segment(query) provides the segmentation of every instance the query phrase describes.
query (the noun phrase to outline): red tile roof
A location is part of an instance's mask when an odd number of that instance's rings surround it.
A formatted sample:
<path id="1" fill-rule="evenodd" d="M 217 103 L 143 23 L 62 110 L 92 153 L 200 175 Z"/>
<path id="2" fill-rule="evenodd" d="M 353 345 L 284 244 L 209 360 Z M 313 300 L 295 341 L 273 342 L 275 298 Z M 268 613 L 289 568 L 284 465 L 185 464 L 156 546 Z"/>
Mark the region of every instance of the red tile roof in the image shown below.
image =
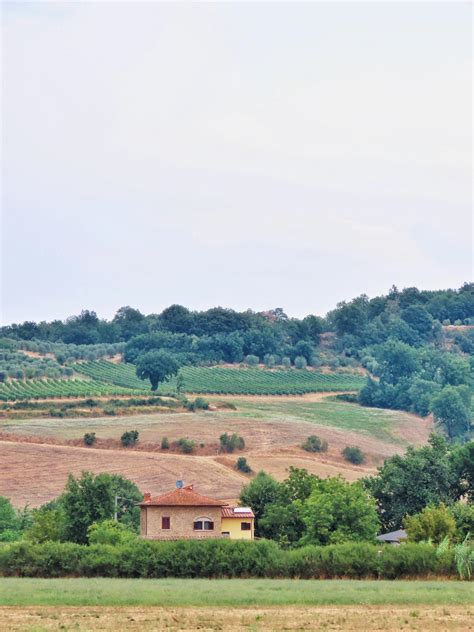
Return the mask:
<path id="1" fill-rule="evenodd" d="M 192 485 L 187 486 L 182 488 L 178 488 L 172 491 L 156 497 L 146 494 L 144 499 L 145 500 L 138 504 L 143 507 L 150 506 L 217 506 L 222 507 L 228 504 L 223 501 L 213 499 L 195 492 Z"/>
<path id="2" fill-rule="evenodd" d="M 252 510 L 235 512 L 236 507 L 221 507 L 221 518 L 244 518 L 246 519 L 255 517 Z M 248 508 L 241 508 L 244 509 L 250 509 Z"/>

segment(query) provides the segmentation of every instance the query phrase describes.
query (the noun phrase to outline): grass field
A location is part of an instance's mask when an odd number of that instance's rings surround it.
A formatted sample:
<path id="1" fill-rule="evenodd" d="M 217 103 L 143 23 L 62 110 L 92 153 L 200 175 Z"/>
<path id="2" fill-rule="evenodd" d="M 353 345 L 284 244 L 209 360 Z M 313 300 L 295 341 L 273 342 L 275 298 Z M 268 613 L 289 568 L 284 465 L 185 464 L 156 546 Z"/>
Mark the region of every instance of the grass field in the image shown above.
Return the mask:
<path id="1" fill-rule="evenodd" d="M 92 578 L 50 579 L 16 578 L 0 578 L 0 606 L 58 605 L 66 606 L 160 606 L 203 607 L 226 606 L 234 607 L 253 606 L 328 605 L 472 605 L 474 594 L 473 583 L 454 581 L 425 581 L 323 580 L 224 579 L 220 580 L 190 579 L 126 579 Z"/>

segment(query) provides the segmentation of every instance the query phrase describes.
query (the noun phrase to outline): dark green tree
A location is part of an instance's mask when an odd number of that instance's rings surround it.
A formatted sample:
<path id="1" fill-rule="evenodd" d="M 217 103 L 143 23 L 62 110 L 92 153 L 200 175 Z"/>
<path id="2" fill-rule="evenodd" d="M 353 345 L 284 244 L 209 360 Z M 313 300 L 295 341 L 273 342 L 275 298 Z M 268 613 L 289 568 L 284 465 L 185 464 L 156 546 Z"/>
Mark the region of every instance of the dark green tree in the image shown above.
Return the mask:
<path id="1" fill-rule="evenodd" d="M 251 507 L 255 515 L 256 521 L 256 535 L 261 536 L 261 529 L 258 523 L 265 513 L 266 508 L 269 504 L 274 503 L 279 500 L 280 488 L 279 483 L 270 475 L 261 470 L 254 479 L 247 485 L 243 487 L 240 497 L 240 501 L 242 505 Z"/>
<path id="2" fill-rule="evenodd" d="M 404 456 L 396 455 L 385 460 L 384 465 L 378 469 L 378 475 L 365 479 L 364 484 L 376 499 L 380 520 L 384 530 L 389 531 L 401 528 L 405 515 L 410 515 L 418 513 L 426 506 L 430 504 L 437 505 L 443 502 L 448 505 L 460 497 L 458 478 L 448 444 L 443 438 L 437 435 L 431 435 L 428 445 L 418 448 L 409 447 Z"/>
<path id="3" fill-rule="evenodd" d="M 150 351 L 138 356 L 136 364 L 136 374 L 141 380 L 149 379 L 151 384 L 151 390 L 156 391 L 159 384 L 166 381 L 174 375 L 178 373 L 180 366 L 176 359 L 170 354 L 163 351 Z"/>
<path id="4" fill-rule="evenodd" d="M 470 428 L 470 410 L 463 399 L 462 394 L 457 387 L 450 386 L 446 386 L 433 398 L 431 406 L 434 418 L 437 423 L 441 425 L 451 439 L 467 434 Z"/>
<path id="5" fill-rule="evenodd" d="M 114 497 L 118 496 L 117 503 L 117 514 L 120 521 L 137 527 L 138 521 L 138 512 L 134 503 L 142 499 L 142 495 L 134 484 L 121 476 L 104 473 L 95 476 L 89 472 L 83 472 L 80 478 L 69 475 L 65 491 L 60 500 L 60 506 L 64 512 L 65 526 L 65 539 L 82 544 L 87 543 L 87 530 L 91 524 L 113 518 L 116 506 Z"/>

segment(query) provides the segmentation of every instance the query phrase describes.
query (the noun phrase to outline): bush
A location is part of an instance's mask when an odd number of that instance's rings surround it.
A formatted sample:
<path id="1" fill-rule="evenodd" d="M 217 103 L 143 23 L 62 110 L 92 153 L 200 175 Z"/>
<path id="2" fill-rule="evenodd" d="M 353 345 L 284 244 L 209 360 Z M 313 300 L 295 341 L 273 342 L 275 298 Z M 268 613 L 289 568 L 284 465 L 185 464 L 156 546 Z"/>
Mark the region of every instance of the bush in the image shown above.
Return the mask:
<path id="1" fill-rule="evenodd" d="M 245 442 L 243 438 L 235 433 L 231 435 L 225 433 L 220 436 L 220 444 L 222 449 L 227 452 L 230 453 L 234 452 L 235 449 L 244 449 L 245 445 Z"/>
<path id="2" fill-rule="evenodd" d="M 119 525 L 108 522 L 91 528 L 89 537 L 97 542 L 88 546 L 70 543 L 48 542 L 37 544 L 25 541 L 9 543 L 0 546 L 0 575 L 27 577 L 59 577 L 82 576 L 163 578 L 168 577 L 194 578 L 244 577 L 282 577 L 312 579 L 327 578 L 379 578 L 388 579 L 425 577 L 435 575 L 453 576 L 456 572 L 455 551 L 448 547 L 440 557 L 437 548 L 429 544 L 405 544 L 398 547 L 359 542 L 324 546 L 308 546 L 291 550 L 282 550 L 276 543 L 266 540 L 252 542 L 225 540 L 155 542 L 138 539 Z M 456 562 L 466 579 L 472 571 L 472 550 L 468 542 L 456 549 Z"/>
<path id="3" fill-rule="evenodd" d="M 365 457 L 362 451 L 358 447 L 352 446 L 352 447 L 348 446 L 342 450 L 342 454 L 345 460 L 354 464 L 359 465 L 365 462 Z"/>
<path id="4" fill-rule="evenodd" d="M 197 410 L 208 410 L 209 408 L 209 402 L 203 398 L 201 397 L 197 397 L 194 401 L 194 402 L 189 401 L 185 404 L 188 410 L 193 412 Z"/>
<path id="5" fill-rule="evenodd" d="M 267 368 L 272 368 L 275 366 L 276 362 L 275 356 L 271 354 L 266 354 L 264 357 L 264 363 Z"/>
<path id="6" fill-rule="evenodd" d="M 136 430 L 130 430 L 132 431 L 127 431 L 121 435 L 121 442 L 124 447 L 127 447 L 135 445 L 138 441 L 139 437 L 139 432 Z"/>
<path id="7" fill-rule="evenodd" d="M 427 506 L 419 513 L 411 516 L 407 516 L 404 520 L 404 528 L 406 529 L 409 541 L 417 542 L 430 540 L 437 544 L 441 543 L 445 538 L 452 538 L 456 531 L 456 523 L 454 518 L 446 506 L 442 502 L 439 507 Z"/>
<path id="8" fill-rule="evenodd" d="M 295 368 L 300 369 L 305 369 L 307 366 L 307 361 L 305 357 L 303 356 L 297 356 L 294 361 Z"/>
<path id="9" fill-rule="evenodd" d="M 169 441 L 167 437 L 163 437 L 161 441 L 161 449 L 165 450 L 169 449 L 170 446 Z"/>
<path id="10" fill-rule="evenodd" d="M 93 432 L 89 433 L 85 433 L 83 439 L 85 445 L 92 446 L 96 441 L 96 434 Z"/>
<path id="11" fill-rule="evenodd" d="M 290 358 L 285 356 L 285 357 L 282 358 L 281 363 L 282 366 L 287 369 L 291 367 L 291 360 Z"/>
<path id="12" fill-rule="evenodd" d="M 259 364 L 259 360 L 258 356 L 249 354 L 245 358 L 245 363 L 250 366 L 256 366 Z"/>
<path id="13" fill-rule="evenodd" d="M 239 457 L 237 460 L 236 465 L 236 469 L 244 473 L 250 473 L 252 470 L 245 457 Z"/>
<path id="14" fill-rule="evenodd" d="M 309 452 L 326 452 L 328 449 L 328 445 L 327 441 L 321 439 L 315 435 L 310 435 L 302 445 L 303 449 Z"/>
<path id="15" fill-rule="evenodd" d="M 192 453 L 194 451 L 195 447 L 195 441 L 191 440 L 187 438 L 182 438 L 178 440 L 178 445 L 183 453 L 188 454 Z"/>

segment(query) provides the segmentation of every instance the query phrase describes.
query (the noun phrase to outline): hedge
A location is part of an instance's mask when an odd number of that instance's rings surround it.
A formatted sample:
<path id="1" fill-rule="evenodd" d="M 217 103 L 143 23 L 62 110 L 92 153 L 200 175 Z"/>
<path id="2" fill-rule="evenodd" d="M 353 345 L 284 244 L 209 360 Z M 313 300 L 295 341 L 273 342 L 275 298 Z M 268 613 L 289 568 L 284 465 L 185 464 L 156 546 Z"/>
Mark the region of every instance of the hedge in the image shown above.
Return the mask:
<path id="1" fill-rule="evenodd" d="M 177 577 L 183 578 L 254 577 L 321 578 L 382 578 L 389 579 L 434 576 L 454 576 L 456 572 L 452 550 L 446 551 L 442 557 L 438 556 L 435 547 L 429 544 L 405 544 L 399 547 L 366 543 L 353 543 L 325 546 L 308 546 L 293 550 L 282 550 L 276 543 L 264 540 L 252 542 L 216 540 L 200 541 L 153 542 L 137 539 L 121 546 L 103 545 L 83 545 L 53 542 L 35 544 L 23 541 L 0 545 L 0 576 L 50 577 L 80 576 L 95 577 L 129 577 L 154 578 Z"/>

